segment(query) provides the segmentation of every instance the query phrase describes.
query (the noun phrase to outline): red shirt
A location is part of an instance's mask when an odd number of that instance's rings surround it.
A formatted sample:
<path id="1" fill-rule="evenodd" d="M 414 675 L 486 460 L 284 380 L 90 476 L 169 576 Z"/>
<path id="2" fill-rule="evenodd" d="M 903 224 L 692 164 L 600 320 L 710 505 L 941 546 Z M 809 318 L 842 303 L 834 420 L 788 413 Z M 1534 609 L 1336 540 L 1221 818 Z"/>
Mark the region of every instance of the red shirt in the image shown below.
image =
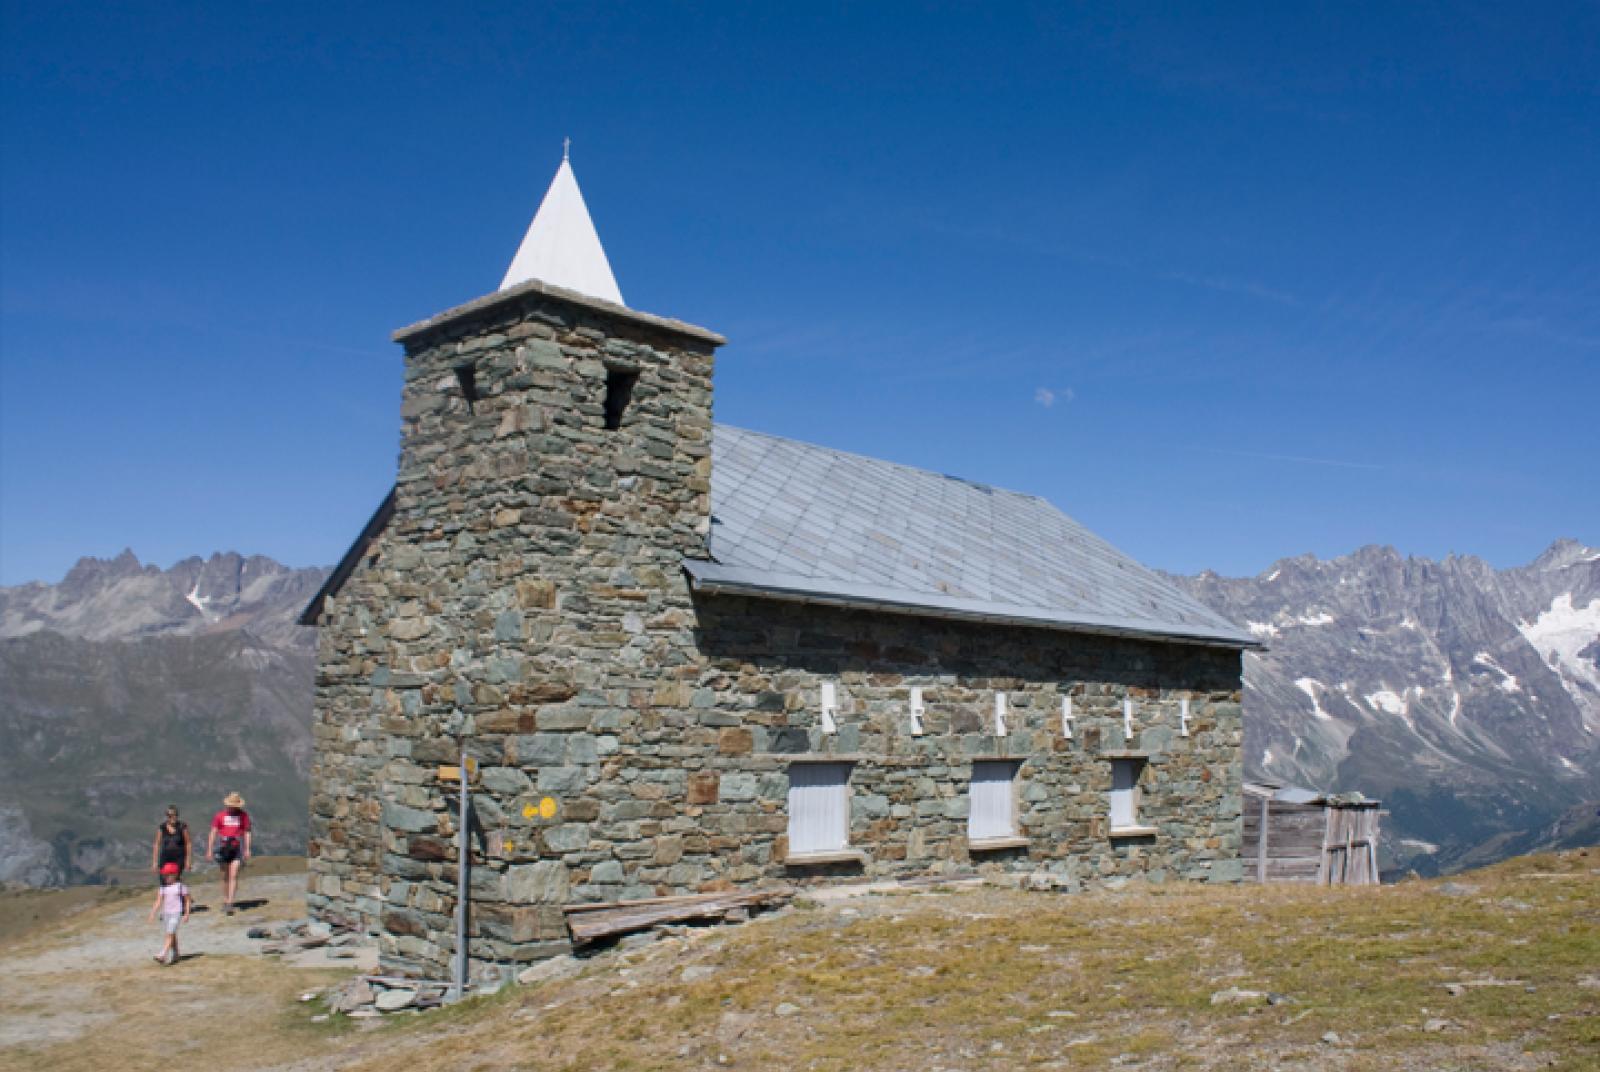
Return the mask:
<path id="1" fill-rule="evenodd" d="M 224 809 L 214 815 L 211 827 L 221 838 L 237 838 L 242 840 L 243 836 L 251 830 L 251 822 L 247 812 L 241 810 L 234 812 Z"/>

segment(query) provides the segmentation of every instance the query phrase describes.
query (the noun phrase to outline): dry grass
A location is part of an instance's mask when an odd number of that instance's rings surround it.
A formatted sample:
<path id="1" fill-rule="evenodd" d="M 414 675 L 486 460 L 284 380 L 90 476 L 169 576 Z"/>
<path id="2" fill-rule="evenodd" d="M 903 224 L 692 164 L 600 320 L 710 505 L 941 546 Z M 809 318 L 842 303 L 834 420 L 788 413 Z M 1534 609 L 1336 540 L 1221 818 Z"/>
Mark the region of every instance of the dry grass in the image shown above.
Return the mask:
<path id="1" fill-rule="evenodd" d="M 1600 852 L 1512 861 L 1454 880 L 1470 890 L 1451 893 L 1438 881 L 1374 889 L 1142 887 L 1109 894 L 1070 896 L 997 890 L 876 896 L 794 910 L 741 927 L 687 932 L 633 951 L 596 956 L 579 977 L 511 991 L 426 1016 L 388 1021 L 373 1031 L 311 1032 L 291 995 L 304 981 L 272 978 L 273 967 L 243 958 L 217 958 L 215 985 L 246 993 L 257 1011 L 234 1049 L 215 1050 L 202 1027 L 198 1052 L 214 1067 L 345 1067 L 388 1070 L 740 1068 L 780 1070 L 1042 1068 L 1253 1069 L 1597 1069 L 1600 1059 Z M 1283 1005 L 1212 1006 L 1211 993 L 1230 986 L 1285 994 Z M 54 1047 L 32 1053 L 56 1067 L 111 1067 Z M 168 1038 L 180 1018 L 153 1029 L 124 1011 L 116 994 L 104 998 L 138 1033 Z M 1509 983 L 1471 986 L 1452 997 L 1446 983 Z M 1435 1018 L 1450 1021 L 1444 1030 L 1423 1030 Z M 711 969 L 684 981 L 687 966 Z"/>
<path id="2" fill-rule="evenodd" d="M 1476 889 L 1454 896 L 1434 882 L 1365 890 L 1158 887 L 1076 898 L 989 890 L 957 894 L 879 896 L 791 914 L 734 931 L 702 932 L 595 965 L 583 978 L 520 992 L 481 1010 L 465 1007 L 452 1018 L 471 1040 L 464 1053 L 424 1045 L 405 1059 L 418 1072 L 436 1068 L 641 1069 L 730 1066 L 765 1069 L 1104 1068 L 1244 1068 L 1273 1066 L 1339 1069 L 1600 1067 L 1600 991 L 1581 982 L 1600 969 L 1600 854 L 1513 862 L 1457 881 Z M 1230 986 L 1280 993 L 1287 1003 L 1251 1008 L 1210 1005 L 1211 993 Z M 684 983 L 681 969 L 698 963 L 715 969 L 709 976 Z M 1492 981 L 1517 985 L 1471 987 L 1452 997 L 1445 983 Z M 1443 1031 L 1423 1030 L 1433 1018 L 1451 1021 Z M 793 1016 L 774 1013 L 782 1002 L 800 1008 Z"/>

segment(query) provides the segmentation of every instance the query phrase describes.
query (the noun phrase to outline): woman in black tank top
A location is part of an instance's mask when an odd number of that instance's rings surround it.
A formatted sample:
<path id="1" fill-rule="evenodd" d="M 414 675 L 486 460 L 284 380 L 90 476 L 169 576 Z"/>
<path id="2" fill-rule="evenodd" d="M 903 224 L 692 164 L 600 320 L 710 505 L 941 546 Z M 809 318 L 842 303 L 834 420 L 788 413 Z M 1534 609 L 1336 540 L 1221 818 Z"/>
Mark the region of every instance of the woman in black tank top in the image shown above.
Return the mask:
<path id="1" fill-rule="evenodd" d="M 159 872 L 162 865 L 169 863 L 178 864 L 181 873 L 189 869 L 191 858 L 191 844 L 187 825 L 179 819 L 177 806 L 168 806 L 164 821 L 158 828 L 153 850 L 152 870 Z"/>

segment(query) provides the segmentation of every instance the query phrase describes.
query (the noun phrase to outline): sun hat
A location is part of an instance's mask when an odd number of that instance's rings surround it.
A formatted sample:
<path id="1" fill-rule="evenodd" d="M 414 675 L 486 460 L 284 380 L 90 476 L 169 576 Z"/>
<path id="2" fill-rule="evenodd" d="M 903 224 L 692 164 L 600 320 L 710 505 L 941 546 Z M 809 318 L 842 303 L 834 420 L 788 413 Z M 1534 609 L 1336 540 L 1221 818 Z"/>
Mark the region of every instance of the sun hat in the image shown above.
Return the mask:
<path id="1" fill-rule="evenodd" d="M 236 792 L 230 792 L 223 800 L 224 806 L 228 807 L 241 808 L 245 806 L 245 801 L 243 797 Z"/>
<path id="2" fill-rule="evenodd" d="M 161 865 L 160 872 L 161 875 L 176 875 L 180 873 L 181 869 L 177 863 L 172 862 Z"/>

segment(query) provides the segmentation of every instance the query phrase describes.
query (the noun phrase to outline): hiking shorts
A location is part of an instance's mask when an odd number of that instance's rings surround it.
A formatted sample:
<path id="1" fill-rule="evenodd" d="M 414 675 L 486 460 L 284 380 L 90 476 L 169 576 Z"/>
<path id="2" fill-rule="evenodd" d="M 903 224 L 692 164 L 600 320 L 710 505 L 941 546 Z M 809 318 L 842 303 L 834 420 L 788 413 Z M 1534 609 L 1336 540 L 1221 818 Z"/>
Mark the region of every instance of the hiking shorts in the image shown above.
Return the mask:
<path id="1" fill-rule="evenodd" d="M 220 841 L 214 850 L 213 857 L 219 866 L 225 866 L 241 859 L 242 852 L 240 840 L 233 838 L 225 838 Z"/>
<path id="2" fill-rule="evenodd" d="M 162 917 L 165 933 L 169 935 L 175 935 L 179 928 L 182 918 L 181 914 L 177 913 L 163 913 Z"/>

